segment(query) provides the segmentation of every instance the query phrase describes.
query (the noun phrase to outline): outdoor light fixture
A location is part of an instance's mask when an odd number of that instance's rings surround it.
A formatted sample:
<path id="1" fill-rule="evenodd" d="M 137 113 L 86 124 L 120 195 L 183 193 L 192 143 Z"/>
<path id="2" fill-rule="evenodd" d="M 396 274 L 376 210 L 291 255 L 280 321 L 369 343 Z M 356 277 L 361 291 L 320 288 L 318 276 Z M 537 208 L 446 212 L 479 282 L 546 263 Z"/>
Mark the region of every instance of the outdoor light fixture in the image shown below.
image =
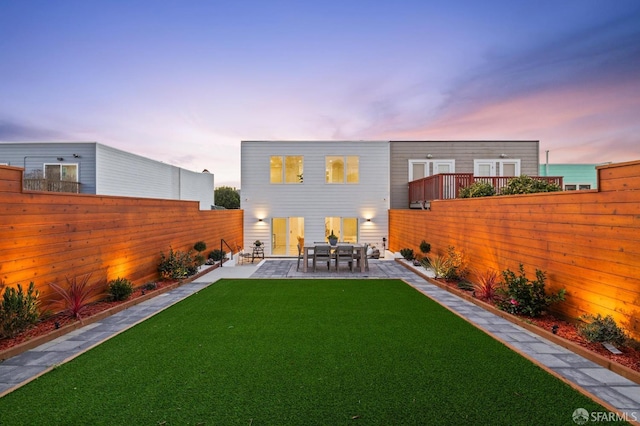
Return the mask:
<path id="1" fill-rule="evenodd" d="M 433 156 L 432 154 L 427 154 L 426 158 L 430 159 L 434 157 Z"/>
<path id="2" fill-rule="evenodd" d="M 258 219 L 259 222 L 263 222 L 263 219 L 261 218 Z"/>
<path id="3" fill-rule="evenodd" d="M 367 222 L 371 222 L 371 218 L 367 218 L 366 220 Z"/>
<path id="4" fill-rule="evenodd" d="M 500 158 L 506 158 L 507 156 L 507 154 L 503 153 L 501 155 L 500 153 Z"/>
<path id="5" fill-rule="evenodd" d="M 62 157 L 57 157 L 57 161 L 62 161 L 65 159 Z"/>
<path id="6" fill-rule="evenodd" d="M 73 154 L 73 158 L 80 158 L 80 155 L 78 154 Z"/>

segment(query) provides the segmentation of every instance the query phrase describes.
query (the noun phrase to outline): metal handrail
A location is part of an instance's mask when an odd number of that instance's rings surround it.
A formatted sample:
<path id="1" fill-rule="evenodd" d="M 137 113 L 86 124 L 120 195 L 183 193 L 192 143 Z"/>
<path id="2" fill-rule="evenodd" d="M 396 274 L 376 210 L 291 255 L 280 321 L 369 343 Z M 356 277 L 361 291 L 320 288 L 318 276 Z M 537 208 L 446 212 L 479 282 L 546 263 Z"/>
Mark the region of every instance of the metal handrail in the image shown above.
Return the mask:
<path id="1" fill-rule="evenodd" d="M 223 243 L 230 250 L 231 258 L 233 258 L 233 250 L 229 245 L 224 239 L 221 239 L 220 246 L 220 251 L 223 252 Z M 220 262 L 220 267 L 222 267 L 224 262 L 224 257 Z"/>

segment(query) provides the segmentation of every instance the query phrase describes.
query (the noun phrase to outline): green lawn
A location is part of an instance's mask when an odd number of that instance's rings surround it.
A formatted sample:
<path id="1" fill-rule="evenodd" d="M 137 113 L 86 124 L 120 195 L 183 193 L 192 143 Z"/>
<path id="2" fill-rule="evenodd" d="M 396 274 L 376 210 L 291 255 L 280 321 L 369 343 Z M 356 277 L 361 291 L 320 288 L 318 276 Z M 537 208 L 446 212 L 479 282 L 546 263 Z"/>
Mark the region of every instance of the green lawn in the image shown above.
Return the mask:
<path id="1" fill-rule="evenodd" d="M 574 424 L 570 416 L 579 406 L 591 411 L 607 411 L 399 280 L 347 280 L 222 280 L 126 332 L 0 399 L 0 424 L 52 424 L 281 425 L 371 425 L 438 424 L 503 425 L 534 424 L 557 425 Z"/>

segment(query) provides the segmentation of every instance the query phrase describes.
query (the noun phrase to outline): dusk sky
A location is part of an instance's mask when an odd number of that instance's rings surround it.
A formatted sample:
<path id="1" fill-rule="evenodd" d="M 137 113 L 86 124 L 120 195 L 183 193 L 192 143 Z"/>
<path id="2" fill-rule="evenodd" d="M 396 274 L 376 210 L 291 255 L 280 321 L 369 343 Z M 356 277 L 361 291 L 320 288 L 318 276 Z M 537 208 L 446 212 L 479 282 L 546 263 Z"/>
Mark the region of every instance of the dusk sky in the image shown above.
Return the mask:
<path id="1" fill-rule="evenodd" d="M 215 174 L 216 185 L 240 186 L 240 140 L 408 140 L 513 139 L 540 140 L 541 164 L 548 149 L 550 163 L 595 163 L 640 160 L 640 0 L 465 1 L 387 0 L 365 1 L 274 1 L 264 0 L 194 1 L 0 0 L 0 141 L 94 141 L 198 172 L 206 168 Z"/>

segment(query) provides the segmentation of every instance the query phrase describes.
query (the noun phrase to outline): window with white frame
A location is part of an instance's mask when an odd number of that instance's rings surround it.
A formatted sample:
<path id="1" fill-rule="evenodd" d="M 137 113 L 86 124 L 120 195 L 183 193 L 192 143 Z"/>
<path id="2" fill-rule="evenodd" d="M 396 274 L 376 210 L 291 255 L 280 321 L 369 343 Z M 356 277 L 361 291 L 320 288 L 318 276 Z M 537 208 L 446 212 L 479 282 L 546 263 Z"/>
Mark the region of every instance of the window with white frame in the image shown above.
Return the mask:
<path id="1" fill-rule="evenodd" d="M 565 184 L 564 186 L 564 190 L 566 191 L 581 190 L 590 190 L 591 188 L 591 184 Z"/>
<path id="2" fill-rule="evenodd" d="M 455 173 L 455 160 L 453 159 L 432 160 L 418 159 L 410 159 L 409 162 L 408 173 L 409 171 L 408 181 L 411 181 L 423 178 L 429 176 L 442 173 Z"/>
<path id="3" fill-rule="evenodd" d="M 340 242 L 357 243 L 358 241 L 358 218 L 340 217 L 325 217 L 325 240 L 332 233 L 337 236 Z"/>
<path id="4" fill-rule="evenodd" d="M 474 176 L 504 176 L 513 177 L 520 176 L 521 170 L 521 163 L 519 159 L 478 159 L 474 161 Z"/>
<path id="5" fill-rule="evenodd" d="M 280 183 L 290 184 L 303 183 L 303 170 L 304 160 L 303 156 L 270 156 L 270 183 L 275 184 L 282 184 Z"/>
<path id="6" fill-rule="evenodd" d="M 337 184 L 355 184 L 359 183 L 359 156 L 325 156 L 325 167 L 326 183 Z"/>
<path id="7" fill-rule="evenodd" d="M 78 182 L 78 164 L 63 164 L 57 163 L 55 164 L 44 164 L 45 175 L 45 179 L 55 181 L 63 181 Z"/>

